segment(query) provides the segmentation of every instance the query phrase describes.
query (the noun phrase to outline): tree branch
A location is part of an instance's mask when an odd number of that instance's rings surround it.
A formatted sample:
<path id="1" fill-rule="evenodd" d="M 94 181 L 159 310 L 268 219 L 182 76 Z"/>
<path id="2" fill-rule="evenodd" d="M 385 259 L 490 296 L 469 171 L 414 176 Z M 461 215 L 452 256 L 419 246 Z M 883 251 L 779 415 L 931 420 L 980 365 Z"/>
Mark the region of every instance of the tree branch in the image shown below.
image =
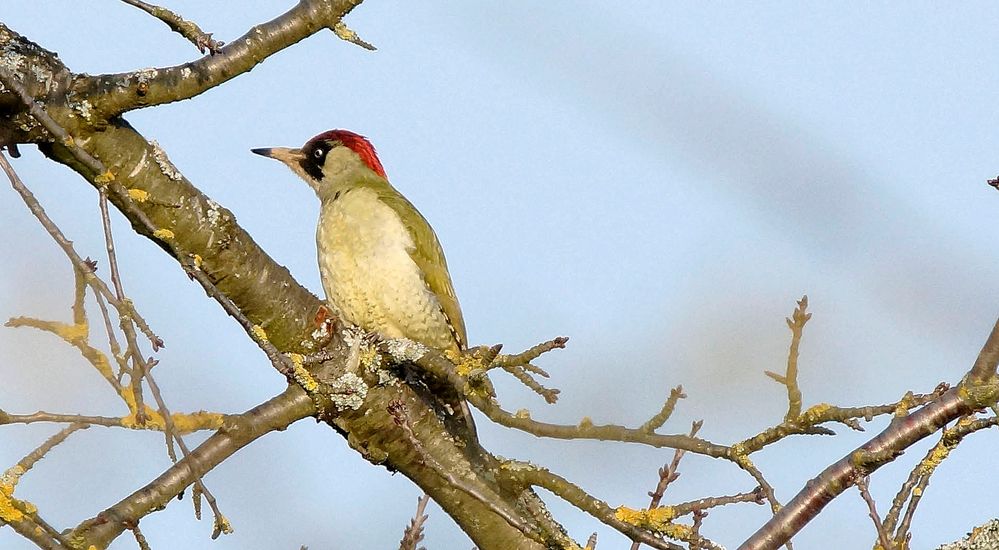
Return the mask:
<path id="1" fill-rule="evenodd" d="M 165 23 L 170 29 L 179 34 L 196 46 L 201 53 L 207 52 L 214 56 L 225 43 L 212 39 L 212 33 L 206 33 L 194 22 L 187 20 L 168 9 L 138 0 L 122 0 L 122 1 L 147 13 Z"/>
<path id="2" fill-rule="evenodd" d="M 245 446 L 270 432 L 284 429 L 292 423 L 314 414 L 314 407 L 309 397 L 298 386 L 290 386 L 284 392 L 268 401 L 244 413 L 227 417 L 225 426 L 154 480 L 93 518 L 85 521 L 75 528 L 69 538 L 79 537 L 100 548 L 104 548 L 121 533 L 150 513 L 166 506 L 172 498 L 194 482 L 197 474 L 202 475 Z"/>
<path id="3" fill-rule="evenodd" d="M 897 416 L 886 429 L 877 436 L 827 468 L 815 478 L 809 481 L 804 488 L 763 526 L 740 546 L 740 550 L 773 549 L 785 543 L 837 496 L 852 485 L 852 480 L 869 474 L 895 458 L 911 445 L 943 428 L 947 423 L 981 408 L 994 405 L 999 394 L 999 388 L 994 379 L 996 363 L 999 358 L 999 329 L 993 328 L 972 370 L 963 382 L 924 407 L 908 415 Z M 984 373 L 986 377 L 993 373 L 987 382 L 978 382 L 974 372 Z"/>
<path id="4" fill-rule="evenodd" d="M 96 116 L 104 121 L 131 110 L 189 99 L 249 71 L 270 56 L 324 29 L 334 30 L 344 16 L 364 0 L 301 0 L 295 7 L 271 21 L 255 26 L 242 36 L 217 50 L 217 54 L 177 66 L 106 75 L 76 75 L 72 84 L 74 92 L 87 98 Z"/>

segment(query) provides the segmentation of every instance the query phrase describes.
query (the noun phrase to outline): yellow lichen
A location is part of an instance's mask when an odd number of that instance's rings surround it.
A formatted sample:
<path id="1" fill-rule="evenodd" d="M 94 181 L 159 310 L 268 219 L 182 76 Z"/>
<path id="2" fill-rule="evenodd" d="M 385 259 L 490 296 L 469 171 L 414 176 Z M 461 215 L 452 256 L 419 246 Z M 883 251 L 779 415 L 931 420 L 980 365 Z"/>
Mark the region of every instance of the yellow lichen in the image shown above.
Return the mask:
<path id="1" fill-rule="evenodd" d="M 811 424 L 817 421 L 829 410 L 834 407 L 830 404 L 826 403 L 819 403 L 809 408 L 800 415 L 801 421 L 807 424 Z"/>
<path id="2" fill-rule="evenodd" d="M 938 443 L 931 451 L 925 459 L 920 463 L 919 467 L 921 475 L 930 475 L 948 456 L 951 450 L 948 446 Z"/>
<path id="3" fill-rule="evenodd" d="M 129 389 L 122 388 L 119 394 L 123 401 L 124 401 L 130 412 L 134 413 L 136 409 L 136 404 L 134 396 Z"/>
<path id="4" fill-rule="evenodd" d="M 22 503 L 13 498 L 14 490 L 21 476 L 25 471 L 23 467 L 19 465 L 15 465 L 0 475 L 0 520 L 8 523 L 13 522 L 20 521 L 24 515 L 17 505 Z"/>
<path id="5" fill-rule="evenodd" d="M 745 451 L 741 444 L 736 445 L 733 445 L 732 450 L 731 459 L 739 466 L 743 469 L 752 472 L 756 467 Z"/>
<path id="6" fill-rule="evenodd" d="M 1 490 L 0 491 L 0 520 L 1 520 L 7 523 L 17 522 L 23 519 L 24 515 L 15 505 L 16 499 L 12 498 Z"/>
<path id="7" fill-rule="evenodd" d="M 224 534 L 230 534 L 234 532 L 234 530 L 227 518 L 221 514 L 216 517 L 215 526 L 215 530 Z"/>
<path id="8" fill-rule="evenodd" d="M 222 427 L 224 416 L 219 413 L 215 413 L 204 411 L 200 411 L 192 413 L 173 413 L 171 417 L 178 433 L 183 434 L 206 429 L 218 429 Z"/>
<path id="9" fill-rule="evenodd" d="M 683 524 L 671 523 L 664 526 L 664 528 L 660 531 L 665 537 L 680 540 L 688 540 L 693 535 L 693 531 L 691 527 Z"/>
<path id="10" fill-rule="evenodd" d="M 526 409 L 520 409 L 515 412 L 514 416 L 519 419 L 530 419 L 531 415 L 530 416 L 530 411 Z"/>
<path id="11" fill-rule="evenodd" d="M 593 422 L 591 418 L 585 415 L 581 420 L 578 426 L 581 429 L 587 429 L 593 427 Z"/>
<path id="12" fill-rule="evenodd" d="M 162 229 L 157 229 L 153 232 L 153 236 L 159 239 L 164 240 L 168 240 L 173 239 L 175 235 L 170 229 L 164 229 L 160 228 Z"/>
<path id="13" fill-rule="evenodd" d="M 637 510 L 623 506 L 619 506 L 615 511 L 615 518 L 626 523 L 665 534 L 669 530 L 675 527 L 686 527 L 684 526 L 675 526 L 670 523 L 677 517 L 675 509 L 669 506 L 664 506 L 651 509 L 643 509 Z"/>
<path id="14" fill-rule="evenodd" d="M 909 390 L 898 403 L 893 414 L 897 418 L 901 418 L 907 416 L 909 410 L 913 405 L 914 398 L 913 393 Z"/>
<path id="15" fill-rule="evenodd" d="M 136 188 L 130 188 L 127 192 L 128 196 L 133 200 L 137 202 L 146 202 L 149 198 L 149 193 L 144 190 Z"/>
<path id="16" fill-rule="evenodd" d="M 200 269 L 202 264 L 203 260 L 201 256 L 197 254 L 193 254 L 192 257 L 193 262 L 196 269 Z"/>
<path id="17" fill-rule="evenodd" d="M 266 331 L 259 325 L 253 325 L 251 328 L 251 332 L 255 338 L 261 341 L 268 341 L 268 337 Z"/>
<path id="18" fill-rule="evenodd" d="M 111 182 L 115 180 L 114 174 L 108 169 L 103 173 L 98 175 L 94 178 L 94 182 L 100 184 L 106 184 Z"/>
<path id="19" fill-rule="evenodd" d="M 297 383 L 308 393 L 315 393 L 318 389 L 318 383 L 304 367 L 300 365 L 296 365 L 294 371 L 294 376 Z"/>
<path id="20" fill-rule="evenodd" d="M 304 367 L 304 356 L 296 353 L 288 353 L 287 355 L 291 361 L 293 366 L 295 381 L 305 390 L 309 393 L 315 393 L 318 389 L 318 383 Z M 266 340 L 266 333 L 262 336 Z M 254 329 L 260 328 L 255 325 Z"/>
<path id="21" fill-rule="evenodd" d="M 733 457 L 745 457 L 746 453 L 744 445 L 741 442 L 733 444 L 730 448 L 730 451 Z"/>
<path id="22" fill-rule="evenodd" d="M 452 350 L 445 350 L 444 355 L 455 365 L 456 371 L 460 376 L 467 377 L 473 370 L 482 366 L 480 361 L 470 355 L 465 355 Z"/>
<path id="23" fill-rule="evenodd" d="M 918 497 L 922 495 L 922 488 L 918 487 L 914 487 L 912 490 L 913 497 L 914 496 Z"/>
<path id="24" fill-rule="evenodd" d="M 222 414 L 202 411 L 191 413 L 172 413 L 171 418 L 176 432 L 181 435 L 207 429 L 218 429 L 222 427 L 224 418 Z M 136 421 L 135 414 L 131 413 L 121 419 L 120 426 L 131 429 L 141 429 L 157 431 L 164 431 L 166 427 L 165 420 L 161 413 L 146 406 L 145 411 L 145 423 L 140 426 Z"/>
<path id="25" fill-rule="evenodd" d="M 106 355 L 102 353 L 100 353 L 93 357 L 91 361 L 94 366 L 105 379 L 110 379 L 115 376 Z"/>
<path id="26" fill-rule="evenodd" d="M 87 322 L 76 324 L 69 324 L 57 323 L 53 324 L 53 330 L 58 336 L 71 343 L 77 341 L 86 340 L 89 329 Z"/>
<path id="27" fill-rule="evenodd" d="M 71 147 L 75 145 L 75 142 L 72 136 L 68 136 L 63 140 L 63 144 L 67 147 Z"/>
<path id="28" fill-rule="evenodd" d="M 141 425 L 138 422 L 136 416 L 136 406 L 134 398 L 129 390 L 124 390 L 122 396 L 131 412 L 120 420 L 120 426 L 131 429 L 149 429 L 162 431 L 165 425 L 162 415 L 148 406 L 144 406 L 144 411 L 145 423 Z"/>

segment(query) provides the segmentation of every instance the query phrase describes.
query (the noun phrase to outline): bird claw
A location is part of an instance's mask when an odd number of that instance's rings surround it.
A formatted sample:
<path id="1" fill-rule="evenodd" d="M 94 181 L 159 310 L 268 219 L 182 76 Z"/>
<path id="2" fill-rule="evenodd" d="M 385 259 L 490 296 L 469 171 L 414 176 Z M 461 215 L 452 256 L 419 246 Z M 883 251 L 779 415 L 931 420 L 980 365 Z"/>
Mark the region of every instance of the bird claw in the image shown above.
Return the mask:
<path id="1" fill-rule="evenodd" d="M 347 372 L 354 372 L 358 370 L 360 363 L 360 352 L 364 342 L 362 338 L 352 339 L 350 344 L 346 366 Z"/>

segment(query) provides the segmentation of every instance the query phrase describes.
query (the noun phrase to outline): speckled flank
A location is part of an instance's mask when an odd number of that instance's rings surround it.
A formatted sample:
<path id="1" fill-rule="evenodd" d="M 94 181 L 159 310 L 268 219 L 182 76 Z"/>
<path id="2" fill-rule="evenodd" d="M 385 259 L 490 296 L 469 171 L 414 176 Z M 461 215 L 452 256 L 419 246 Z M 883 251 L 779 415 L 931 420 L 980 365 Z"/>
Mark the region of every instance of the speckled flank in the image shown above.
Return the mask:
<path id="1" fill-rule="evenodd" d="M 414 247 L 412 239 L 396 213 L 378 199 L 374 191 L 364 188 L 356 188 L 345 192 L 336 201 L 324 201 L 317 233 L 318 254 L 321 276 L 328 301 L 351 323 L 379 333 L 388 338 L 408 338 L 434 348 L 447 349 L 455 346 L 438 300 L 428 288 L 419 269 L 407 252 Z"/>

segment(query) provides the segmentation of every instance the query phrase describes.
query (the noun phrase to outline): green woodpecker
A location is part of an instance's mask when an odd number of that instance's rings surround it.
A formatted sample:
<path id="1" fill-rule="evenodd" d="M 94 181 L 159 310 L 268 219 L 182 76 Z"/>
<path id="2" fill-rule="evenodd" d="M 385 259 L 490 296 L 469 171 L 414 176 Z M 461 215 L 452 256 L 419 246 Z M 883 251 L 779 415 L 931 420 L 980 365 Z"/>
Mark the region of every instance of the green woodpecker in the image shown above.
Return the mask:
<path id="1" fill-rule="evenodd" d="M 391 185 L 371 143 L 364 137 L 346 130 L 331 130 L 315 136 L 300 148 L 271 148 L 251 149 L 255 153 L 281 161 L 310 185 L 321 202 L 317 236 L 318 260 L 322 282 L 329 304 L 347 322 L 389 338 L 405 338 L 439 350 L 464 351 L 467 346 L 465 325 L 449 274 L 442 248 L 434 231 L 417 209 Z M 462 402 L 463 413 L 468 407 Z"/>

